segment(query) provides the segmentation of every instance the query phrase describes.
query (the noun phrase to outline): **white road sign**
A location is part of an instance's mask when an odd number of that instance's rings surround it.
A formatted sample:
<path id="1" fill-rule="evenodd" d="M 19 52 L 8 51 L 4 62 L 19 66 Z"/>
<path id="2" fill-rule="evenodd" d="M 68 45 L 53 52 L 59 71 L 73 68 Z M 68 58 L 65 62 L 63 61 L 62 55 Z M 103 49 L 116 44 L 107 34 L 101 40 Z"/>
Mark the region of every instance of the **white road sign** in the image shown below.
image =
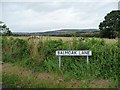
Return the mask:
<path id="1" fill-rule="evenodd" d="M 92 51 L 88 50 L 58 50 L 57 52 L 56 50 L 56 55 L 59 56 L 92 56 Z"/>

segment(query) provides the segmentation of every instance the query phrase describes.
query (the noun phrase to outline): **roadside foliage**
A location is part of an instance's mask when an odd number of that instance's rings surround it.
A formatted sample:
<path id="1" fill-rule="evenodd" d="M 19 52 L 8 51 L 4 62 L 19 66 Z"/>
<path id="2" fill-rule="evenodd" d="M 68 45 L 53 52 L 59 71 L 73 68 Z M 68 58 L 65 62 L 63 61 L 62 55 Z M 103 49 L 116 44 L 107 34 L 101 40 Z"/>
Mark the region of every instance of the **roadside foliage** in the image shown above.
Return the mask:
<path id="1" fill-rule="evenodd" d="M 58 40 L 53 40 L 49 38 L 47 40 L 43 40 L 43 38 L 41 38 L 38 40 L 32 39 L 28 40 L 16 38 L 11 38 L 3 37 L 2 40 L 2 59 L 4 63 L 10 63 L 19 64 L 20 66 L 28 68 L 34 72 L 48 72 L 57 73 L 57 74 L 61 73 L 68 76 L 69 77 L 79 80 L 92 79 L 111 79 L 117 82 L 120 75 L 120 68 L 118 67 L 120 63 L 119 60 L 120 50 L 120 46 L 119 42 L 117 42 L 110 44 L 106 43 L 104 39 L 97 39 L 95 38 L 89 39 L 80 40 L 82 39 L 73 38 L 73 40 L 69 41 L 64 41 L 60 39 Z M 58 56 L 55 55 L 56 50 L 92 50 L 93 55 L 89 57 L 90 64 L 87 64 L 86 59 L 86 57 L 82 56 L 67 56 L 61 57 L 62 62 L 61 60 L 62 65 L 61 66 L 61 70 L 59 70 L 58 63 Z M 117 83 L 116 86 L 114 87 L 117 87 Z M 4 72 L 3 75 L 4 77 Z"/>

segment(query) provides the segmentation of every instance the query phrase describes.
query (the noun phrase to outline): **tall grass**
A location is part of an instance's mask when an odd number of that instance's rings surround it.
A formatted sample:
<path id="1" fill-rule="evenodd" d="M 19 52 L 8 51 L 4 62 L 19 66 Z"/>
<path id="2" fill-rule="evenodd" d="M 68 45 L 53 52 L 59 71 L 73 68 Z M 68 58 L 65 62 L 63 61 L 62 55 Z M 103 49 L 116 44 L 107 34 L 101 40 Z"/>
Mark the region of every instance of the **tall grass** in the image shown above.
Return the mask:
<path id="1" fill-rule="evenodd" d="M 48 38 L 47 40 L 43 40 L 43 38 L 41 38 L 38 40 L 29 40 L 31 41 L 21 39 L 7 38 L 3 37 L 2 40 L 2 44 L 3 52 L 2 54 L 3 58 L 3 62 L 10 62 L 20 64 L 25 67 L 27 67 L 34 71 L 43 71 L 50 72 L 59 73 L 58 66 L 58 58 L 55 54 L 55 51 L 58 50 L 92 50 L 93 54 L 90 58 L 89 56 L 90 62 L 88 65 L 86 62 L 86 57 L 73 56 L 67 57 L 69 56 L 63 57 L 62 58 L 62 65 L 61 70 L 62 74 L 67 75 L 69 75 L 77 79 L 91 79 L 95 78 L 100 79 L 98 78 L 108 79 L 113 78 L 111 79 L 118 80 L 118 76 L 120 75 L 119 63 L 120 65 L 119 59 L 120 49 L 119 51 L 120 45 L 119 47 L 119 42 L 117 42 L 113 44 L 106 44 L 104 40 L 102 39 L 94 39 L 96 38 L 90 39 L 80 40 L 75 38 L 71 41 L 56 40 L 52 40 Z"/>

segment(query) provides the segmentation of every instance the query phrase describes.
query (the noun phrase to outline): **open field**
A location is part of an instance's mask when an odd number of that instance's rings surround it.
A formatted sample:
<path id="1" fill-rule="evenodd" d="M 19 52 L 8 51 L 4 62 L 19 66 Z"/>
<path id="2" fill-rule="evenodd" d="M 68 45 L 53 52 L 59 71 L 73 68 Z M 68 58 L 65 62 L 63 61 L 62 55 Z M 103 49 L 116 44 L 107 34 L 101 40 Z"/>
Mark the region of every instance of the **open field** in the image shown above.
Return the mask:
<path id="1" fill-rule="evenodd" d="M 32 87 L 37 88 L 35 87 L 44 88 L 118 88 L 119 69 L 118 68 L 119 61 L 118 60 L 120 51 L 119 48 L 119 44 L 117 40 L 113 39 L 88 38 L 81 39 L 81 37 L 78 38 L 74 37 L 75 38 L 69 37 L 36 37 L 32 38 L 26 37 L 14 37 L 12 38 L 8 37 L 4 37 L 0 40 L 2 40 L 2 52 L 3 68 L 2 73 L 3 71 L 3 86 L 6 87 Z M 90 63 L 88 65 L 86 62 L 86 57 L 62 57 L 62 65 L 61 70 L 59 70 L 58 65 L 58 58 L 55 54 L 56 49 L 57 50 L 92 50 L 93 54 L 89 59 L 90 59 Z"/>
<path id="2" fill-rule="evenodd" d="M 33 38 L 38 40 L 39 39 L 44 39 L 45 40 L 49 38 L 49 39 L 54 40 L 59 40 L 60 39 L 64 41 L 70 41 L 74 39 L 78 39 L 78 40 L 82 38 L 83 37 L 57 37 L 53 36 L 55 37 L 51 36 L 36 36 Z M 24 39 L 28 39 L 32 37 L 29 36 L 6 36 L 9 38 L 15 38 Z M 114 43 L 118 41 L 118 39 L 110 39 L 102 38 L 108 43 Z M 84 37 L 84 39 L 89 39 L 87 38 L 89 37 Z M 95 38 L 98 39 L 102 39 L 100 38 Z M 88 38 L 90 39 L 92 39 L 92 38 Z"/>

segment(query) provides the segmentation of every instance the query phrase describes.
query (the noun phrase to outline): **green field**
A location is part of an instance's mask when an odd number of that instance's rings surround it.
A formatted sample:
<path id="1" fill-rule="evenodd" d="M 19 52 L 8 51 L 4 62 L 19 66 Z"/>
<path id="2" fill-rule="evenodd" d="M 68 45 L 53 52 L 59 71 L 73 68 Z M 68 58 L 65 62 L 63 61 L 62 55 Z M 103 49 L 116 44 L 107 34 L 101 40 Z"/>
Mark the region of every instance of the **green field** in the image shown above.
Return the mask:
<path id="1" fill-rule="evenodd" d="M 84 40 L 81 39 L 81 37 L 41 37 L 37 38 L 23 37 L 2 37 L 1 39 L 2 49 L 3 71 L 2 69 L 3 74 L 2 79 L 3 83 L 3 87 L 16 87 L 21 88 L 19 87 L 32 88 L 118 88 L 118 80 L 120 72 L 120 69 L 117 67 L 120 63 L 118 60 L 119 59 L 120 47 L 118 40 L 112 39 L 89 38 L 84 38 Z M 61 70 L 59 70 L 58 63 L 58 58 L 55 54 L 56 49 L 57 50 L 92 50 L 93 54 L 89 59 L 90 59 L 90 63 L 88 65 L 86 62 L 86 57 L 72 57 L 74 56 L 66 57 L 62 57 L 62 65 Z"/>

